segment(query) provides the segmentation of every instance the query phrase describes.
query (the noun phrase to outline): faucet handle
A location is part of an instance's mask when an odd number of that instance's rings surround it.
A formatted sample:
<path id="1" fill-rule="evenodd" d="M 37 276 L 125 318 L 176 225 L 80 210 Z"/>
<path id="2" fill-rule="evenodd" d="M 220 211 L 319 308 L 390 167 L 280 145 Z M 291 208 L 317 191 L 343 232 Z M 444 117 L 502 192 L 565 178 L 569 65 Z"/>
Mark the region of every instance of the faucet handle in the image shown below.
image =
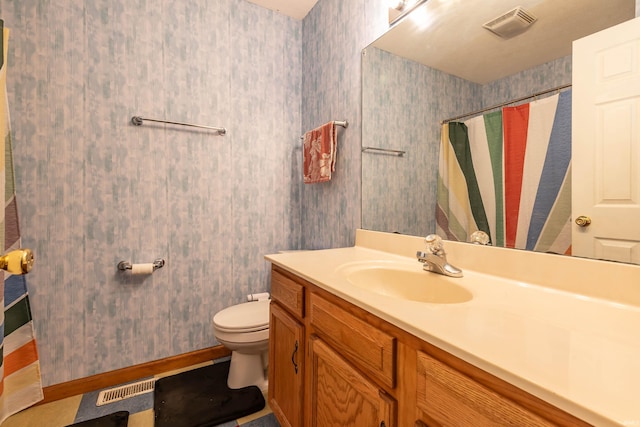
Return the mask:
<path id="1" fill-rule="evenodd" d="M 490 241 L 490 237 L 489 236 L 486 232 L 480 230 L 476 230 L 478 231 L 473 232 L 470 237 L 470 242 L 475 244 L 488 245 Z"/>
<path id="2" fill-rule="evenodd" d="M 444 252 L 443 246 L 443 242 L 441 237 L 435 234 L 430 234 L 425 237 L 426 251 L 436 255 L 440 254 Z"/>

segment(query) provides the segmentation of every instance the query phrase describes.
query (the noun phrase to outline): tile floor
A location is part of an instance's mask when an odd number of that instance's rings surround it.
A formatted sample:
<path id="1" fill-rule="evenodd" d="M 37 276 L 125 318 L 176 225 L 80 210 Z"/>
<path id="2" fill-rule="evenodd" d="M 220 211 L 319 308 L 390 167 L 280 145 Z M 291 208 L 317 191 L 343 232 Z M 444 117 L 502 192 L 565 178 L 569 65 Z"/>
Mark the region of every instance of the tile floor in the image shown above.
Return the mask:
<path id="1" fill-rule="evenodd" d="M 128 427 L 154 427 L 153 392 L 148 393 L 97 407 L 96 402 L 100 390 L 97 391 L 88 393 L 41 405 L 34 406 L 12 416 L 3 423 L 1 427 L 64 427 L 74 423 L 91 419 L 122 410 L 130 411 L 128 423 Z M 272 413 L 267 403 L 263 410 L 232 422 L 223 423 L 218 427 L 281 427 Z M 180 372 L 205 366 L 213 362 L 209 362 L 187 368 L 156 375 L 155 379 L 176 374 Z M 265 402 L 267 400 L 265 391 Z"/>

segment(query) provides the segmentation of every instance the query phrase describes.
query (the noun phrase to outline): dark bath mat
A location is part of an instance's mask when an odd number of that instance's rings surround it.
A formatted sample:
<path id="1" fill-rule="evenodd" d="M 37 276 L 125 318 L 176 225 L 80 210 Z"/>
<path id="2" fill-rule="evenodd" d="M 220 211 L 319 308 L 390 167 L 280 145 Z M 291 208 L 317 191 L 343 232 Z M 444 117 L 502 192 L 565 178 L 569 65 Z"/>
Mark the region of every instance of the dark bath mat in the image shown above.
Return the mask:
<path id="1" fill-rule="evenodd" d="M 227 377 L 230 362 L 226 361 L 156 380 L 154 394 L 154 407 L 155 427 L 209 427 L 229 421 L 257 412 L 265 407 L 265 401 L 261 391 L 257 386 L 251 386 L 240 389 L 231 389 L 227 387 Z"/>
<path id="2" fill-rule="evenodd" d="M 101 417 L 80 422 L 71 425 L 66 427 L 125 427 L 128 425 L 129 411 L 119 411 L 112 414 L 109 414 Z"/>

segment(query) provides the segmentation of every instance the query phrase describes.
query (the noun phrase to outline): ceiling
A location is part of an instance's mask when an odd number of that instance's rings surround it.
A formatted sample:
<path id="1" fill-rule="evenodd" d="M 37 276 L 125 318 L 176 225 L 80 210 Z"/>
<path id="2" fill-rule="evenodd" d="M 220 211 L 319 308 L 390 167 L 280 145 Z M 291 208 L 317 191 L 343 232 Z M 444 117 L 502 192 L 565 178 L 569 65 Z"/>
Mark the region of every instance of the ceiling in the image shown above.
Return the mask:
<path id="1" fill-rule="evenodd" d="M 429 0 L 391 28 L 385 35 L 372 44 L 377 47 L 456 76 L 479 83 L 487 83 L 571 54 L 572 41 L 635 17 L 635 0 Z M 518 6 L 522 7 L 538 19 L 527 31 L 509 39 L 503 39 L 483 28 L 483 24 Z M 247 0 L 253 3 L 299 20 L 303 19 L 319 0 Z"/>
<path id="2" fill-rule="evenodd" d="M 299 20 L 303 19 L 318 1 L 319 0 L 247 0 L 253 3 Z"/>
<path id="3" fill-rule="evenodd" d="M 487 83 L 571 54 L 572 41 L 635 17 L 635 0 L 429 0 L 404 18 L 382 37 L 372 44 L 377 47 L 456 76 L 482 84 Z M 527 31 L 509 39 L 503 39 L 481 26 L 518 6 L 538 18 Z"/>

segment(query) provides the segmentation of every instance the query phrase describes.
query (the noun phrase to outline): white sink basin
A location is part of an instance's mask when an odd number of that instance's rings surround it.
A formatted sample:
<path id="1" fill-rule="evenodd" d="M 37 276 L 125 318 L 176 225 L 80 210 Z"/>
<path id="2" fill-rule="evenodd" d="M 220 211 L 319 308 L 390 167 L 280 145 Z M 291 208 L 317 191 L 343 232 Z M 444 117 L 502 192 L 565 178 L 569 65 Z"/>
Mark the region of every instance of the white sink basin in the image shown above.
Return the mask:
<path id="1" fill-rule="evenodd" d="M 394 298 L 420 302 L 444 304 L 460 303 L 470 301 L 473 297 L 472 293 L 455 281 L 461 280 L 422 270 L 422 266 L 417 260 L 415 265 L 400 262 L 386 261 L 368 261 L 345 264 L 337 269 L 336 273 L 343 275 L 350 284 L 370 292 Z"/>

